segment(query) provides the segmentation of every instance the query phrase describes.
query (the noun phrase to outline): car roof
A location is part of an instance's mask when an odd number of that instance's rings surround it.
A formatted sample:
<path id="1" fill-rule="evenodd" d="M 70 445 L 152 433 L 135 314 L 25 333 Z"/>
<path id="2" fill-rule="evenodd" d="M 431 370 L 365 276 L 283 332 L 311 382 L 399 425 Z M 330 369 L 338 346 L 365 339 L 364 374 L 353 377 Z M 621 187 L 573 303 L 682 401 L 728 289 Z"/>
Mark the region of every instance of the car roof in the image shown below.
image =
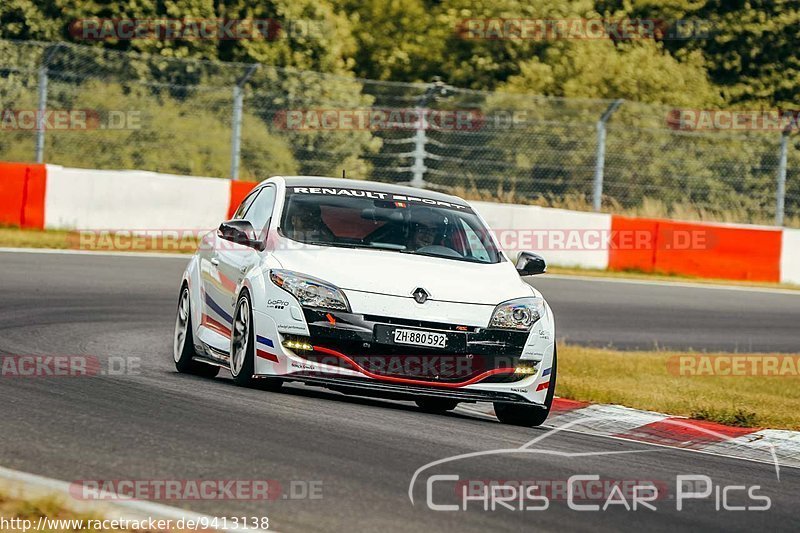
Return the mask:
<path id="1" fill-rule="evenodd" d="M 430 190 L 392 184 L 361 180 L 310 176 L 282 176 L 287 187 L 303 186 L 310 187 L 348 188 L 376 192 L 410 196 L 448 202 L 466 206 L 470 206 L 466 201 L 458 197 Z"/>

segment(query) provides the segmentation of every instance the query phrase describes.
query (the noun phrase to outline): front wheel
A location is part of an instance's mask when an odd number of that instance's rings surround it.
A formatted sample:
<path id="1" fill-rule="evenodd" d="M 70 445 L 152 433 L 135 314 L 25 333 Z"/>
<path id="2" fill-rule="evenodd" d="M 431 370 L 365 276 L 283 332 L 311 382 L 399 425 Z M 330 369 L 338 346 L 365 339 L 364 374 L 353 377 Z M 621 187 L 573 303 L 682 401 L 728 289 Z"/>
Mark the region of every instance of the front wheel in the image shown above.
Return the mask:
<path id="1" fill-rule="evenodd" d="M 553 360 L 549 387 L 545 399 L 545 408 L 525 405 L 500 403 L 494 403 L 495 414 L 500 422 L 505 424 L 529 427 L 541 426 L 546 420 L 550 412 L 553 400 L 556 383 L 557 365 L 557 353 L 554 346 Z"/>
<path id="2" fill-rule="evenodd" d="M 254 378 L 255 348 L 255 336 L 251 300 L 248 292 L 245 288 L 241 293 L 235 309 L 230 350 L 230 371 L 234 382 L 238 385 L 248 387 L 258 386 L 267 390 L 278 390 L 282 384 L 281 379 L 271 378 L 264 378 L 258 379 Z"/>
<path id="3" fill-rule="evenodd" d="M 173 356 L 177 372 L 191 374 L 206 377 L 215 377 L 219 371 L 219 367 L 194 360 L 196 354 L 194 349 L 189 290 L 188 286 L 184 285 L 180 293 L 174 334 L 173 349 Z"/>

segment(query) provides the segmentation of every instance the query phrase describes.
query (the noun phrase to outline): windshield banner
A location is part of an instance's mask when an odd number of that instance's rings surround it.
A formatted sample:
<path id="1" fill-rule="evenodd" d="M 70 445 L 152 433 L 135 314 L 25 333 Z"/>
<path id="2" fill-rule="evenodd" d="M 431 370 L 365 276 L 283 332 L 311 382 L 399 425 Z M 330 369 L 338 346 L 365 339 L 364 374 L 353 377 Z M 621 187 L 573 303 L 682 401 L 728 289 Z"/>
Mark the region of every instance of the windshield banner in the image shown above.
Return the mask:
<path id="1" fill-rule="evenodd" d="M 347 188 L 315 187 L 288 187 L 289 194 L 312 194 L 334 196 L 356 197 L 394 202 L 399 207 L 405 207 L 405 203 L 416 205 L 425 205 L 465 211 L 472 211 L 468 206 L 445 201 L 415 196 L 364 190 Z"/>

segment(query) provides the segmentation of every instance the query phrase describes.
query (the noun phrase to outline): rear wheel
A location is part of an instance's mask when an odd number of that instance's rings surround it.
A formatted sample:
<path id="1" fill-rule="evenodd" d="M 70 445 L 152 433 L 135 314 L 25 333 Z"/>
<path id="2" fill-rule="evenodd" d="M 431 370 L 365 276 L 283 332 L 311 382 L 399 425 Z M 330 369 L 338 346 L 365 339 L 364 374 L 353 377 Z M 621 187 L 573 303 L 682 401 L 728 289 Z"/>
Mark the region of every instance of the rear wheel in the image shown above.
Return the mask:
<path id="1" fill-rule="evenodd" d="M 539 426 L 545 422 L 550 412 L 553 400 L 556 383 L 557 365 L 557 356 L 556 349 L 554 348 L 552 368 L 550 376 L 550 382 L 547 394 L 545 398 L 545 408 L 524 405 L 500 403 L 494 403 L 494 407 L 495 413 L 499 421 L 505 424 L 529 427 Z"/>
<path id="2" fill-rule="evenodd" d="M 459 402 L 454 400 L 434 398 L 421 398 L 414 401 L 422 411 L 430 413 L 443 413 L 455 409 Z"/>
<path id="3" fill-rule="evenodd" d="M 190 299 L 188 286 L 184 285 L 180 293 L 174 334 L 173 355 L 176 368 L 178 372 L 208 377 L 215 377 L 219 371 L 219 367 L 194 360 L 196 354 L 194 349 Z"/>

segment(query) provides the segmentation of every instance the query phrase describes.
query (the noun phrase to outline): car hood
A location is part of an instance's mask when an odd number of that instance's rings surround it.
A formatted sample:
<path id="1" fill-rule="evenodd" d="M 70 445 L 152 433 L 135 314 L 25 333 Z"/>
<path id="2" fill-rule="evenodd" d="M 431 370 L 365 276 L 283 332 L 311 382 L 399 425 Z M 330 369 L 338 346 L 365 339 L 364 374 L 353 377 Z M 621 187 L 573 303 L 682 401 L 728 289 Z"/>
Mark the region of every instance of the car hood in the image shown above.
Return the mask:
<path id="1" fill-rule="evenodd" d="M 492 305 L 514 298 L 529 296 L 535 293 L 530 286 L 521 280 L 512 264 L 506 261 L 495 264 L 485 264 L 408 254 L 392 251 L 328 247 L 305 245 L 289 250 L 276 250 L 273 256 L 283 268 L 312 276 L 333 284 L 342 289 L 406 297 L 411 297 L 412 292 L 419 286 L 427 291 L 431 300 Z"/>

